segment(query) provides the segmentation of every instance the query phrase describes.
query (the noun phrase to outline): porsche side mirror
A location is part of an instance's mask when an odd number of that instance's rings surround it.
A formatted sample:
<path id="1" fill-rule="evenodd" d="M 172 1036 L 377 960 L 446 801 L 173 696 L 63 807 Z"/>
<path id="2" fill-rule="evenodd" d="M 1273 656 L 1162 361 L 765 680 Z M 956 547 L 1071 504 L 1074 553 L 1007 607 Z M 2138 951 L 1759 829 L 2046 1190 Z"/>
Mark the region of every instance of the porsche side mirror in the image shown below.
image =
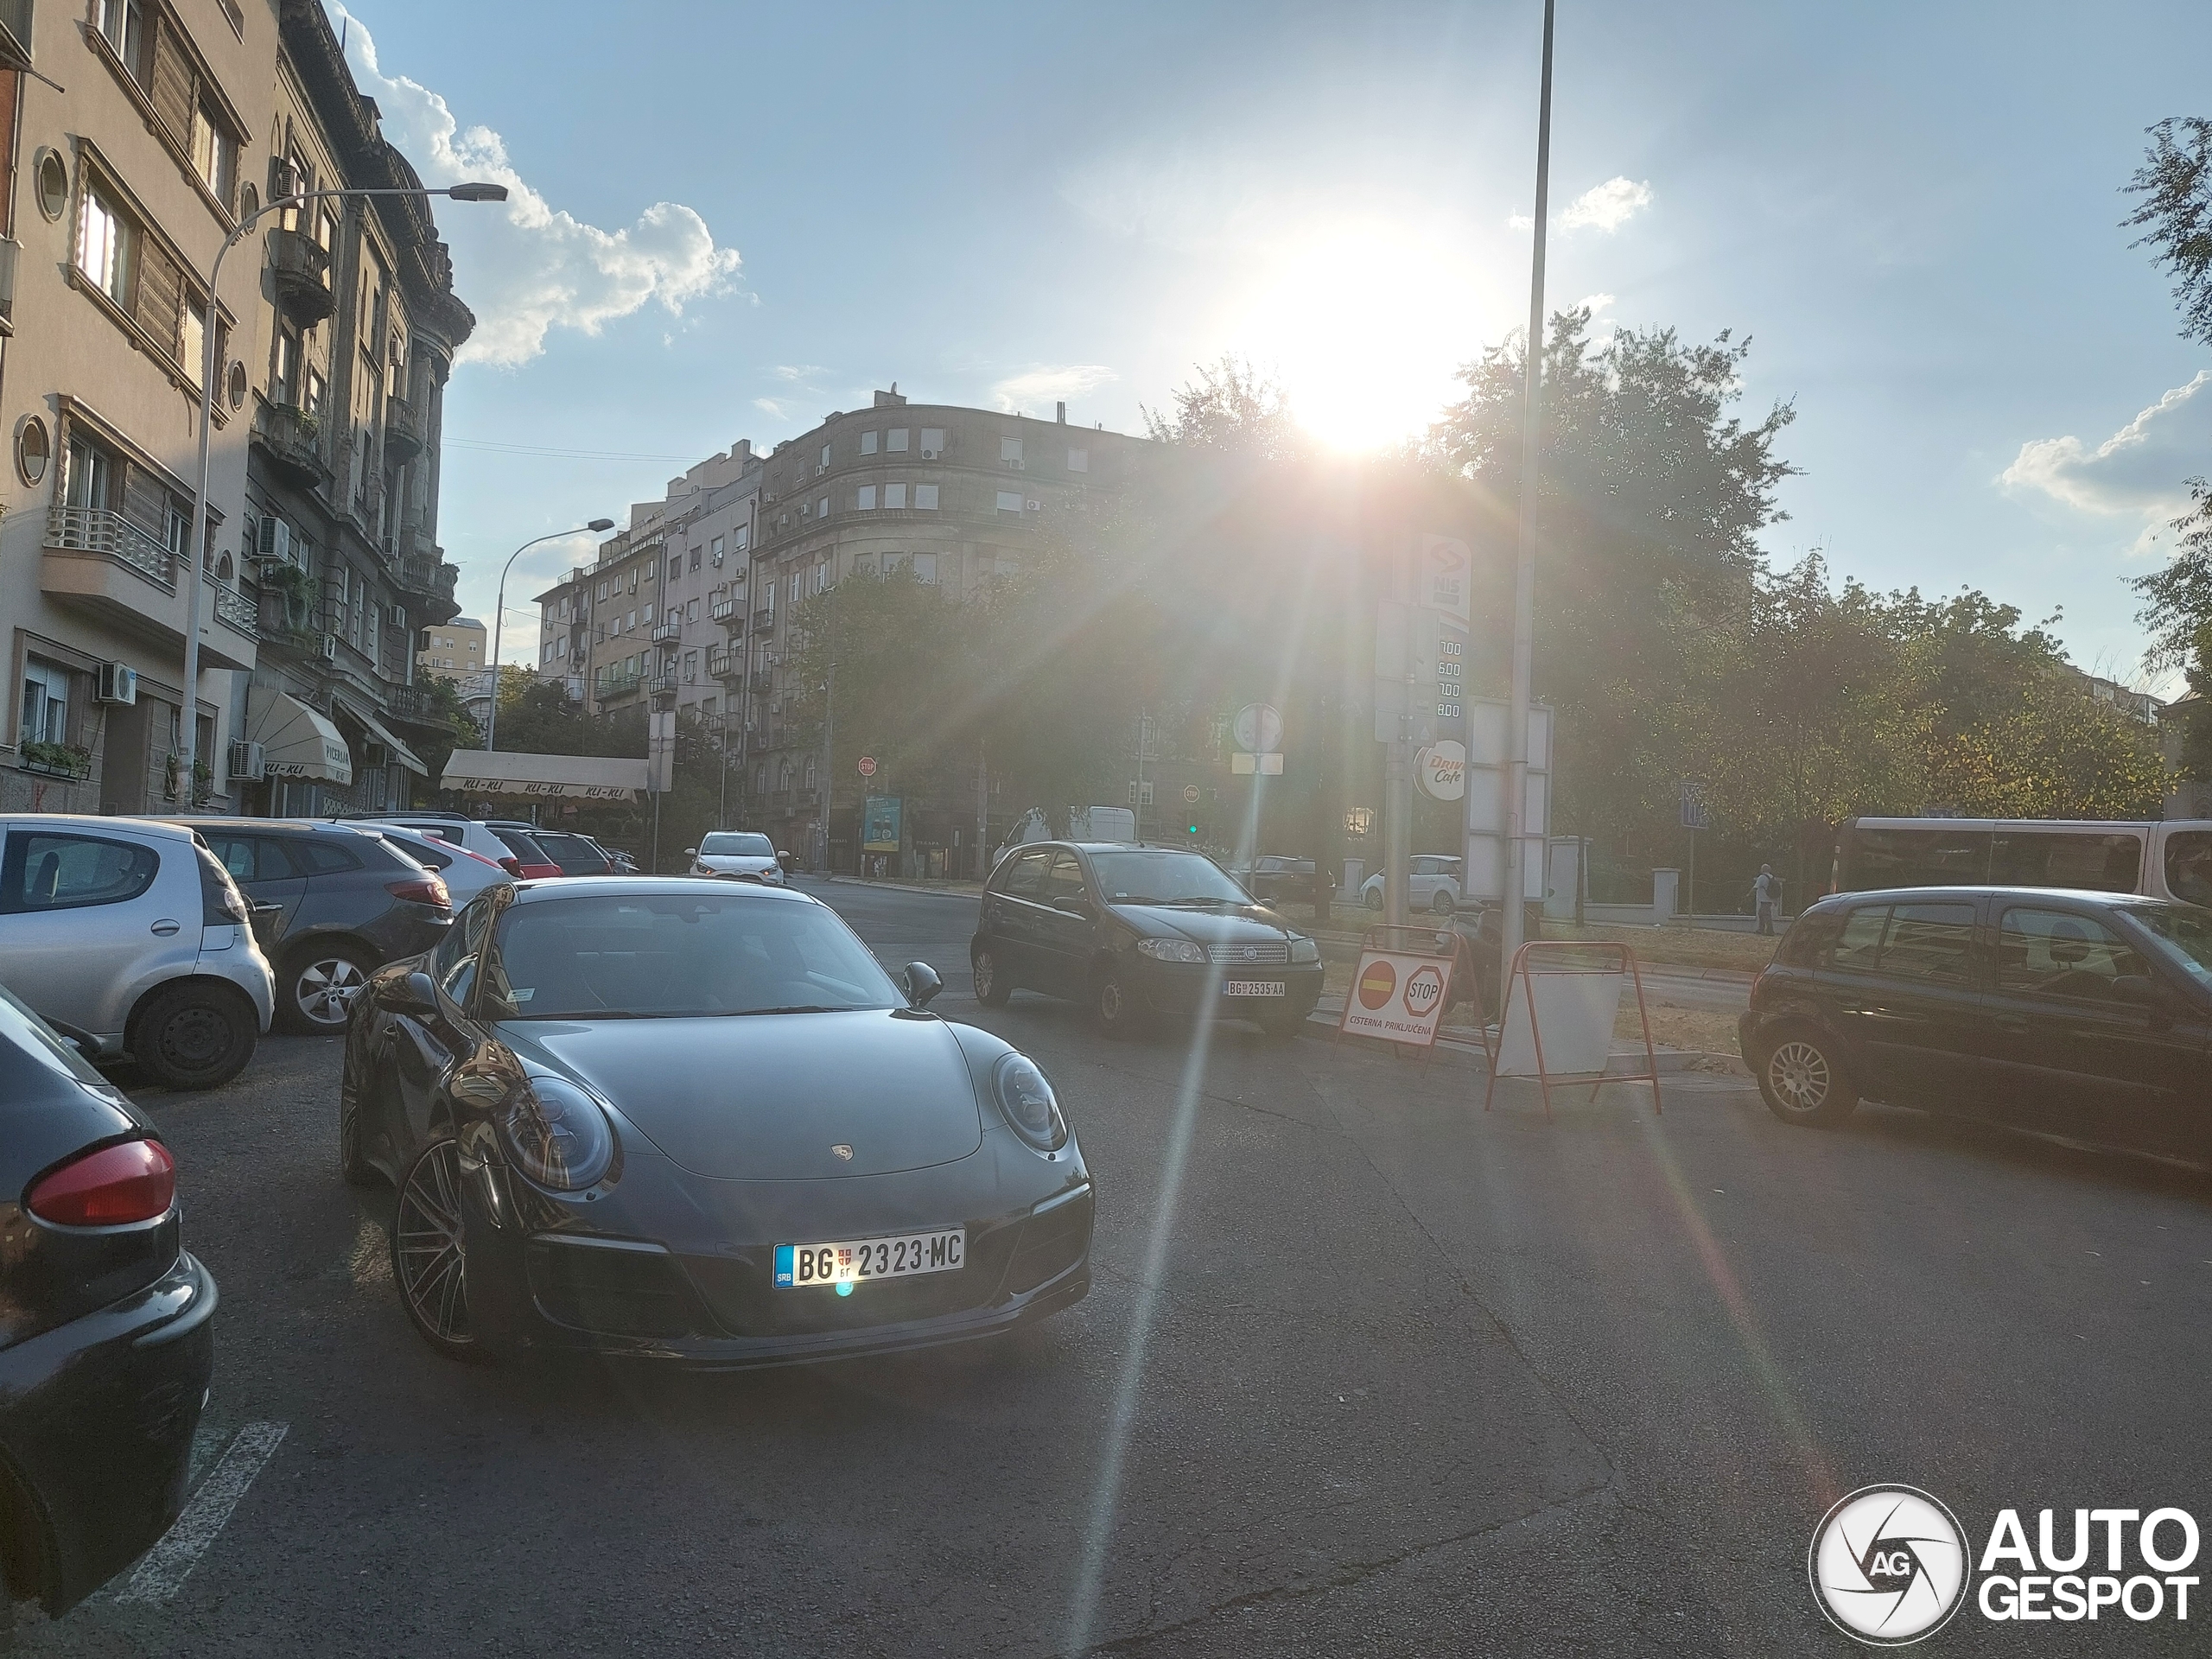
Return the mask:
<path id="1" fill-rule="evenodd" d="M 437 1009 L 437 994 L 435 982 L 426 971 L 418 969 L 409 973 L 397 983 L 390 997 L 391 1003 L 400 1012 L 418 1015 L 429 1015 Z"/>
<path id="2" fill-rule="evenodd" d="M 925 1007 L 942 988 L 942 979 L 928 963 L 917 961 L 907 965 L 902 975 L 902 987 L 910 1007 L 918 1010 Z"/>

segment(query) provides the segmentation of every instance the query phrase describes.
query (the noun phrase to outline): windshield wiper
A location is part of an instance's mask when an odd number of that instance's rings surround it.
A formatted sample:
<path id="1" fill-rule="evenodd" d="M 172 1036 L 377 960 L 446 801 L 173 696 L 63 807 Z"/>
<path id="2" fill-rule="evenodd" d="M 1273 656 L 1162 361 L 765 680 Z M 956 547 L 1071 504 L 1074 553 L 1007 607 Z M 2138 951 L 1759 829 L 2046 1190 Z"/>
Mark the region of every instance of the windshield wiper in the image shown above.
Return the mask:
<path id="1" fill-rule="evenodd" d="M 791 1014 L 852 1011 L 849 1007 L 829 1005 L 789 1005 L 785 1006 L 731 1010 L 731 1017 L 756 1015 Z"/>

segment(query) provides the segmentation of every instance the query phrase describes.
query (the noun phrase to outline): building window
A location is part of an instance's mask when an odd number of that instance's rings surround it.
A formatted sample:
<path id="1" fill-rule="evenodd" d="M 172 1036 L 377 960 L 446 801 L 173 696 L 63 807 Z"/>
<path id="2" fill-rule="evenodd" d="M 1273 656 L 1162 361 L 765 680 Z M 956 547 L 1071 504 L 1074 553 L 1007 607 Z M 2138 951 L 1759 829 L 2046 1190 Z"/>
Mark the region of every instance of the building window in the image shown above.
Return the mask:
<path id="1" fill-rule="evenodd" d="M 596 598 L 602 602 L 608 598 L 608 583 L 602 580 L 598 585 Z"/>
<path id="2" fill-rule="evenodd" d="M 725 556 L 725 537 L 718 536 L 712 538 L 709 547 L 709 556 L 713 565 L 718 568 L 723 563 Z"/>
<path id="3" fill-rule="evenodd" d="M 697 622 L 699 615 L 700 601 L 695 596 L 688 601 L 685 607 L 684 620 L 688 622 Z"/>
<path id="4" fill-rule="evenodd" d="M 1067 467 L 1069 471 L 1076 473 L 1087 473 L 1089 469 L 1088 448 L 1071 447 L 1068 451 Z"/>
<path id="5" fill-rule="evenodd" d="M 744 553 L 749 547 L 749 525 L 739 525 L 734 532 L 734 547 L 737 551 Z"/>
<path id="6" fill-rule="evenodd" d="M 829 567 L 826 563 L 817 563 L 814 571 L 812 585 L 812 593 L 818 594 L 823 591 L 829 584 Z"/>
<path id="7" fill-rule="evenodd" d="M 886 449 L 890 453 L 906 453 L 908 449 L 908 429 L 890 429 L 886 435 Z"/>
<path id="8" fill-rule="evenodd" d="M 645 625 L 650 628 L 653 624 L 655 617 L 655 607 L 651 602 L 643 607 L 643 619 Z"/>
<path id="9" fill-rule="evenodd" d="M 855 556 L 853 568 L 856 575 L 874 575 L 876 569 L 876 555 L 869 553 L 865 553 Z"/>
<path id="10" fill-rule="evenodd" d="M 937 554 L 926 552 L 917 552 L 912 556 L 912 567 L 916 580 L 920 582 L 934 585 L 937 581 Z"/>
<path id="11" fill-rule="evenodd" d="M 24 675 L 19 743 L 67 743 L 69 673 L 59 666 L 35 657 L 27 658 Z"/>
<path id="12" fill-rule="evenodd" d="M 879 442 L 879 434 L 874 430 L 862 432 L 861 438 L 861 453 L 864 455 L 872 455 L 878 453 Z"/>
<path id="13" fill-rule="evenodd" d="M 99 0 L 99 29 L 131 74 L 143 84 L 145 79 L 143 22 L 141 0 Z"/>
<path id="14" fill-rule="evenodd" d="M 855 498 L 855 509 L 861 511 L 871 511 L 875 508 L 877 491 L 875 485 L 858 486 Z"/>
<path id="15" fill-rule="evenodd" d="M 1001 435 L 1000 447 L 1001 461 L 1019 462 L 1023 460 L 1023 440 L 1018 436 Z"/>
<path id="16" fill-rule="evenodd" d="M 925 459 L 934 458 L 942 454 L 946 448 L 946 429 L 920 429 L 919 445 Z"/>
<path id="17" fill-rule="evenodd" d="M 683 677 L 686 683 L 696 683 L 699 652 L 695 649 L 685 652 L 683 661 Z"/>
<path id="18" fill-rule="evenodd" d="M 826 442 L 821 448 L 819 463 L 821 469 L 827 470 L 831 461 L 831 445 Z"/>
<path id="19" fill-rule="evenodd" d="M 1023 498 L 1020 492 L 998 491 L 995 497 L 996 510 L 1018 513 L 1023 510 Z"/>
<path id="20" fill-rule="evenodd" d="M 701 569 L 702 549 L 695 545 L 690 550 L 690 569 L 696 573 Z"/>
<path id="21" fill-rule="evenodd" d="M 229 210 L 235 182 L 238 144 L 232 134 L 216 122 L 204 105 L 194 111 L 192 136 L 192 153 L 194 169 L 208 189 Z"/>
<path id="22" fill-rule="evenodd" d="M 825 496 L 818 499 L 815 510 L 817 518 L 826 518 L 829 512 L 829 498 Z"/>
<path id="23" fill-rule="evenodd" d="M 886 509 L 904 509 L 906 505 L 907 486 L 902 483 L 893 483 L 883 486 L 883 505 Z"/>
<path id="24" fill-rule="evenodd" d="M 935 510 L 938 508 L 939 485 L 932 484 L 917 484 L 913 490 L 913 506 L 918 510 Z"/>
<path id="25" fill-rule="evenodd" d="M 325 400 L 325 378 L 316 370 L 310 368 L 305 372 L 303 397 L 301 407 L 305 414 L 318 416 L 321 413 Z"/>
<path id="26" fill-rule="evenodd" d="M 639 589 L 639 569 L 634 566 L 628 571 L 627 588 L 629 592 L 634 594 Z"/>
<path id="27" fill-rule="evenodd" d="M 80 215 L 78 266 L 111 300 L 127 308 L 130 303 L 137 238 L 137 227 L 96 188 L 87 188 L 83 194 Z"/>
<path id="28" fill-rule="evenodd" d="M 115 486 L 118 464 L 105 448 L 80 434 L 72 434 L 67 448 L 64 486 L 66 505 L 74 508 L 106 509 Z"/>

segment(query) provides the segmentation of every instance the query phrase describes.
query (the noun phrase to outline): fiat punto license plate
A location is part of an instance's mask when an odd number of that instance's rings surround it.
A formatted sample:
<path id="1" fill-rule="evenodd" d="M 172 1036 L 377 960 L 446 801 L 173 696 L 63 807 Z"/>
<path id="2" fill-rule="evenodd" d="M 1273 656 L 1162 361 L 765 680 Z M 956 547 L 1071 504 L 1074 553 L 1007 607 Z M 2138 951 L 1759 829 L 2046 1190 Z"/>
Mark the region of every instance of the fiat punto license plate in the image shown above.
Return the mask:
<path id="1" fill-rule="evenodd" d="M 1280 982 L 1230 980 L 1224 982 L 1223 995 L 1233 997 L 1278 997 L 1287 995 L 1287 986 Z"/>
<path id="2" fill-rule="evenodd" d="M 795 1288 L 955 1270 L 964 1265 L 965 1228 L 953 1229 L 842 1243 L 779 1244 L 774 1248 L 773 1284 L 778 1288 Z"/>

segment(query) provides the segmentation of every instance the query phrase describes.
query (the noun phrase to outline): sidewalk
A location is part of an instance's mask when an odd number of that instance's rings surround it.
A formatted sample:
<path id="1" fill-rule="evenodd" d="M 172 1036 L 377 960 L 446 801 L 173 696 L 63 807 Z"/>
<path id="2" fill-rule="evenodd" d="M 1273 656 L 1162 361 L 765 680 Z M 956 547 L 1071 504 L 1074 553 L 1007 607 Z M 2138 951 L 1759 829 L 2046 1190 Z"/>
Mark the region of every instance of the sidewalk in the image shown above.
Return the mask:
<path id="1" fill-rule="evenodd" d="M 1344 1001 L 1342 997 L 1325 997 L 1308 1017 L 1305 1036 L 1341 1042 L 1375 1051 L 1420 1055 L 1421 1051 L 1375 1039 L 1338 1033 Z M 1487 1072 L 1489 1054 L 1482 1040 L 1470 1027 L 1446 1027 L 1440 1029 L 1433 1054 Z M 1655 1046 L 1656 1067 L 1662 1076 L 1695 1070 L 1741 1070 L 1733 1056 Z M 1609 1057 L 1608 1071 L 1618 1072 L 1639 1069 L 1643 1059 L 1642 1051 L 1614 1050 Z"/>

